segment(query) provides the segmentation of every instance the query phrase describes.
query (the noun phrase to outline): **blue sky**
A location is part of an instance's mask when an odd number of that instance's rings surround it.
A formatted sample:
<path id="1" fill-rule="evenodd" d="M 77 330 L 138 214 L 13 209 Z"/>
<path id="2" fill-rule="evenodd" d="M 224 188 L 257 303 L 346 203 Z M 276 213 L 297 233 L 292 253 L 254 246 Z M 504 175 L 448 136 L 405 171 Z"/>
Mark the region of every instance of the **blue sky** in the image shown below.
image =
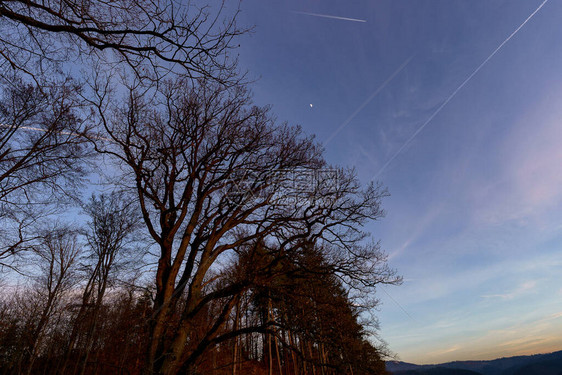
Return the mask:
<path id="1" fill-rule="evenodd" d="M 421 363 L 476 359 L 562 350 L 562 89 L 562 1 L 549 0 L 469 81 L 461 85 L 541 4 L 543 0 L 475 0 L 279 1 L 243 0 L 240 23 L 256 26 L 252 35 L 241 38 L 240 63 L 256 81 L 254 88 L 256 103 L 271 104 L 279 119 L 298 124 L 326 145 L 326 156 L 330 163 L 355 167 L 361 180 L 366 183 L 376 176 L 393 194 L 384 201 L 387 218 L 368 227 L 389 254 L 390 263 L 406 280 L 400 287 L 389 287 L 379 290 L 381 335 L 402 360 Z M 308 15 L 302 12 L 357 19 L 361 22 Z M 431 121 L 407 144 L 408 139 L 437 112 Z"/>

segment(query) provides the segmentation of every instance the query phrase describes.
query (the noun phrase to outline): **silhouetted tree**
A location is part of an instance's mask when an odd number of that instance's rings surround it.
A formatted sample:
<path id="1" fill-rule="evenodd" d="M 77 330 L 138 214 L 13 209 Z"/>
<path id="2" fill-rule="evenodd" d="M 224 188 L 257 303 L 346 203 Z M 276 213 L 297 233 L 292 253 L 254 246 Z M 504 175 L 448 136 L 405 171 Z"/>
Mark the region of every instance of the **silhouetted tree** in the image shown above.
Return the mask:
<path id="1" fill-rule="evenodd" d="M 232 38 L 242 33 L 235 23 L 237 9 L 225 10 L 223 5 L 216 8 L 191 2 L 184 3 L 173 1 L 125 0 L 108 1 L 96 0 L 72 1 L 36 1 L 19 0 L 0 2 L 0 70 L 7 71 L 10 67 L 36 77 L 48 71 L 55 71 L 51 68 L 72 61 L 78 63 L 86 61 L 97 62 L 103 61 L 112 65 L 127 65 L 138 78 L 155 78 L 179 67 L 183 75 L 211 77 L 224 82 L 233 78 L 236 61 L 229 56 L 229 50 L 233 47 Z"/>
<path id="2" fill-rule="evenodd" d="M 33 239 L 38 237 L 34 226 L 39 218 L 49 213 L 54 206 L 64 207 L 65 197 L 71 195 L 84 173 L 83 160 L 86 156 L 85 140 L 76 135 L 83 130 L 82 121 L 77 112 L 77 88 L 70 79 L 57 86 L 45 86 L 40 88 L 33 84 L 25 82 L 13 75 L 11 80 L 0 79 L 0 218 L 2 237 L 0 244 L 0 262 L 4 265 L 11 265 L 13 261 L 13 254 L 29 246 Z"/>
<path id="3" fill-rule="evenodd" d="M 280 254 L 294 252 L 310 243 L 331 242 L 340 249 L 333 255 L 339 257 L 342 269 L 352 264 L 356 258 L 367 257 L 369 251 L 356 246 L 365 236 L 359 229 L 364 221 L 381 217 L 380 200 L 386 192 L 373 185 L 362 191 L 352 172 L 341 170 L 327 170 L 319 148 L 311 139 L 302 136 L 299 128 L 275 124 L 266 108 L 252 107 L 247 91 L 241 87 L 226 87 L 203 79 L 196 82 L 182 80 L 163 84 L 149 96 L 132 89 L 126 106 L 110 108 L 107 103 L 98 103 L 98 116 L 111 142 L 97 143 L 97 150 L 112 156 L 128 169 L 120 180 L 135 191 L 147 230 L 158 249 L 158 263 L 154 312 L 151 321 L 151 339 L 148 355 L 149 372 L 172 374 L 184 369 L 189 372 L 198 358 L 208 349 L 241 333 L 236 331 L 220 334 L 241 294 L 249 287 L 249 281 L 244 280 L 231 284 L 221 284 L 213 268 L 242 245 L 260 239 L 276 242 Z M 193 324 L 195 318 L 213 303 L 220 303 L 220 312 L 207 318 L 213 319 L 206 332 L 195 334 L 200 327 Z M 300 188 L 298 177 L 312 176 L 304 190 Z M 245 327 L 244 332 L 267 329 L 263 324 L 255 327 Z M 177 316 L 173 315 L 183 295 L 185 299 Z M 371 275 L 360 282 L 369 283 L 376 282 Z M 347 269 L 351 273 L 364 271 L 364 265 L 359 270 Z"/>
<path id="4" fill-rule="evenodd" d="M 61 307 L 64 296 L 77 281 L 76 276 L 76 265 L 80 250 L 75 232 L 67 228 L 53 228 L 45 231 L 39 243 L 34 249 L 39 258 L 38 266 L 41 272 L 36 279 L 32 292 L 28 298 L 32 303 L 32 310 L 28 313 L 25 329 L 26 338 L 24 348 L 21 354 L 20 368 L 26 367 L 26 373 L 31 375 L 34 363 L 47 338 L 46 334 L 47 328 L 52 318 Z"/>
<path id="5" fill-rule="evenodd" d="M 67 361 L 71 353 L 75 353 L 74 347 L 77 340 L 83 339 L 79 352 L 83 358 L 81 374 L 83 374 L 96 338 L 102 305 L 108 288 L 115 286 L 115 277 L 119 271 L 123 272 L 127 262 L 128 257 L 136 240 L 133 236 L 138 223 L 139 218 L 132 202 L 125 200 L 123 195 L 117 192 L 113 193 L 97 197 L 93 196 L 90 201 L 85 207 L 85 211 L 90 218 L 87 229 L 84 234 L 86 238 L 88 252 L 85 258 L 86 283 L 83 291 L 79 308 L 74 321 L 74 327 L 71 333 L 68 346 Z"/>
<path id="6" fill-rule="evenodd" d="M 398 283 L 377 244 L 368 242 L 361 226 L 384 215 L 379 203 L 386 193 L 378 184 L 362 188 L 351 170 L 329 167 L 323 158 L 321 147 L 295 127 L 277 123 L 266 107 L 255 107 L 236 70 L 236 60 L 230 56 L 234 37 L 243 32 L 236 25 L 236 8 L 224 20 L 225 4 L 216 9 L 174 2 L 120 0 L 116 1 L 16 1 L 0 1 L 0 78 L 0 217 L 5 233 L 0 254 L 0 262 L 9 266 L 15 252 L 28 248 L 40 255 L 43 277 L 31 288 L 25 285 L 0 307 L 0 368 L 7 373 L 115 374 L 240 373 L 366 374 L 383 372 L 378 351 L 369 343 L 359 315 L 373 302 L 367 297 L 379 283 Z M 79 284 L 74 272 L 79 249 L 76 233 L 58 228 L 46 234 L 36 230 L 38 218 L 56 215 L 50 208 L 72 195 L 72 186 L 84 176 L 85 139 L 99 152 L 113 183 L 125 193 L 92 200 L 85 208 L 91 219 L 89 231 L 82 233 L 88 255 Z M 132 264 L 120 262 L 134 235 L 135 217 L 140 216 L 148 246 L 135 257 L 152 261 L 141 283 L 151 282 L 148 288 L 116 283 L 116 271 Z M 86 69 L 84 77 L 77 71 L 76 62 Z"/>
<path id="7" fill-rule="evenodd" d="M 367 341 L 368 334 L 359 315 L 366 309 L 357 303 L 357 299 L 350 296 L 350 289 L 342 284 L 339 268 L 328 259 L 324 250 L 311 246 L 280 259 L 274 248 L 269 249 L 263 243 L 253 247 L 248 247 L 242 251 L 233 272 L 234 275 L 250 273 L 254 274 L 255 285 L 248 291 L 255 312 L 262 321 L 268 321 L 272 328 L 264 338 L 263 358 L 272 373 L 272 357 L 286 369 L 291 368 L 295 374 L 308 368 L 326 373 L 344 374 L 348 373 L 363 374 L 384 374 L 384 364 L 377 349 Z M 387 270 L 386 278 L 382 278 L 383 273 L 379 273 L 376 277 L 379 283 L 396 283 L 400 281 L 385 265 L 383 254 L 379 252 L 379 267 Z M 363 358 L 367 351 L 372 358 Z M 273 340 L 275 349 L 270 349 Z"/>

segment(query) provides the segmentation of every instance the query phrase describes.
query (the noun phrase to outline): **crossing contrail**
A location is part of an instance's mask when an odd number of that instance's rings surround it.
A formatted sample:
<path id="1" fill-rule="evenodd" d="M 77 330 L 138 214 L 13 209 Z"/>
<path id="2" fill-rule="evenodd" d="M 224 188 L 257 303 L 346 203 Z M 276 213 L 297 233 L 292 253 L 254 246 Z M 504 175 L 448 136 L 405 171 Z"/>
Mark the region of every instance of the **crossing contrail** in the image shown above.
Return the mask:
<path id="1" fill-rule="evenodd" d="M 345 127 L 352 121 L 355 116 L 381 92 L 386 86 L 390 82 L 409 64 L 413 57 L 413 54 L 389 76 L 369 97 L 343 122 L 332 134 L 323 144 L 324 147 Z"/>
<path id="2" fill-rule="evenodd" d="M 297 11 L 293 11 L 293 13 L 311 16 L 318 17 L 333 19 L 348 21 L 366 23 L 364 22 L 368 22 L 365 20 L 352 18 L 329 15 L 316 13 Z"/>
<path id="3" fill-rule="evenodd" d="M 516 35 L 535 15 L 549 0 L 544 0 L 524 21 L 521 25 L 514 30 L 484 61 L 462 82 L 430 116 L 410 137 L 386 163 L 382 167 L 371 179 L 372 180 L 376 179 L 388 166 L 413 140 L 440 112 L 455 96 L 497 53 L 500 49 Z"/>

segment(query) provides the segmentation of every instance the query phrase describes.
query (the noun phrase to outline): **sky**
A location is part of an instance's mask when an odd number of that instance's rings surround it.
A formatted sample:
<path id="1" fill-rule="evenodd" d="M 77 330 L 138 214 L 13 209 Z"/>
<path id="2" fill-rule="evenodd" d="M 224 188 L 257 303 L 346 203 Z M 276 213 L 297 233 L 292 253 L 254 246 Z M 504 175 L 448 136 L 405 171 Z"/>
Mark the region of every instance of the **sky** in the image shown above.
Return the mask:
<path id="1" fill-rule="evenodd" d="M 482 359 L 562 350 L 562 114 L 562 0 L 367 0 L 345 1 L 319 0 L 242 0 L 239 24 L 254 27 L 252 33 L 239 39 L 240 67 L 249 71 L 257 104 L 271 104 L 279 120 L 299 125 L 325 147 L 326 158 L 331 164 L 354 167 L 363 184 L 378 179 L 392 195 L 383 201 L 387 217 L 366 227 L 389 254 L 389 264 L 404 277 L 403 285 L 378 288 L 380 335 L 400 360 L 417 363 L 436 363 L 453 360 Z"/>

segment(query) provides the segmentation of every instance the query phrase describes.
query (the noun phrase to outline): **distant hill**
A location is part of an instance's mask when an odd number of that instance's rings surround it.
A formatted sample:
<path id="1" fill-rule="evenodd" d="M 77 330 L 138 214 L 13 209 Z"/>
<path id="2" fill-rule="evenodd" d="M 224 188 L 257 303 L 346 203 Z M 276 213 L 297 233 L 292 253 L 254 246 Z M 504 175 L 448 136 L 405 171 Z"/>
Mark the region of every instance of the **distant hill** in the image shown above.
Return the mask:
<path id="1" fill-rule="evenodd" d="M 396 361 L 390 361 L 385 364 L 388 371 L 395 375 L 467 375 L 471 374 L 490 375 L 562 375 L 562 351 L 552 353 L 527 356 L 522 356 L 503 358 L 487 361 L 460 361 L 431 365 L 418 365 Z M 470 372 L 457 372 L 460 370 L 468 371 Z"/>
<path id="2" fill-rule="evenodd" d="M 414 370 L 410 370 L 395 372 L 392 374 L 397 375 L 482 375 L 480 373 L 468 370 L 459 369 L 455 369 L 440 367 L 435 367 L 431 368 Z"/>
<path id="3" fill-rule="evenodd" d="M 513 375 L 562 375 L 562 360 L 554 360 L 552 361 L 544 361 L 537 363 L 530 364 L 522 367 L 513 373 Z"/>

